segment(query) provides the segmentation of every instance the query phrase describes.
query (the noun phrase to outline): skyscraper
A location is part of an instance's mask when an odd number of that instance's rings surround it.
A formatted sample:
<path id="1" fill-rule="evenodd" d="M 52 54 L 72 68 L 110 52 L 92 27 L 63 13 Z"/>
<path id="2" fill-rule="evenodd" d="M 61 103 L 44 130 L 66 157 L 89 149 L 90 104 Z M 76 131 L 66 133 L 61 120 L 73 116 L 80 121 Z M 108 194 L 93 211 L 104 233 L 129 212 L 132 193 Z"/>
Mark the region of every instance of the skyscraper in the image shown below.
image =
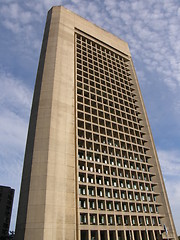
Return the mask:
<path id="1" fill-rule="evenodd" d="M 0 239 L 7 239 L 7 238 L 9 234 L 9 229 L 11 217 L 13 203 L 14 195 L 14 189 L 9 188 L 11 187 L 4 186 L 0 186 Z"/>
<path id="2" fill-rule="evenodd" d="M 57 240 L 74 240 L 144 240 L 177 239 L 176 233 L 159 163 L 146 112 L 135 71 L 127 43 L 62 7 L 53 7 L 48 14 L 37 75 L 29 127 L 25 156 L 16 231 L 16 239 L 21 240 Z"/>

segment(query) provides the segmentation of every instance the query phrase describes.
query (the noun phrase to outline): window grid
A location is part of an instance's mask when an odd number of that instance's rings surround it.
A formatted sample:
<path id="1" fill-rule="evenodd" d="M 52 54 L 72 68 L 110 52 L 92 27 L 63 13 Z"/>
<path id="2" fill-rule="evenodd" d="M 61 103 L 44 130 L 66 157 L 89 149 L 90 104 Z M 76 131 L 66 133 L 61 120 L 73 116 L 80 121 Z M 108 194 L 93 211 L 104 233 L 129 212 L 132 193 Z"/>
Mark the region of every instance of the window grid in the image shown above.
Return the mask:
<path id="1" fill-rule="evenodd" d="M 159 219 L 163 217 L 157 212 L 160 205 L 155 199 L 160 193 L 154 192 L 154 188 L 157 184 L 151 179 L 154 175 L 151 171 L 152 164 L 150 162 L 151 157 L 148 153 L 149 148 L 146 145 L 145 132 L 143 132 L 143 125 L 137 103 L 136 95 L 134 92 L 134 87 L 132 82 L 128 59 L 99 44 L 99 43 L 77 33 L 75 36 L 76 47 L 77 107 L 76 105 L 77 127 L 77 138 L 78 179 L 79 195 L 78 193 L 79 211 L 79 218 L 80 230 L 82 225 L 135 226 L 160 226 Z"/>

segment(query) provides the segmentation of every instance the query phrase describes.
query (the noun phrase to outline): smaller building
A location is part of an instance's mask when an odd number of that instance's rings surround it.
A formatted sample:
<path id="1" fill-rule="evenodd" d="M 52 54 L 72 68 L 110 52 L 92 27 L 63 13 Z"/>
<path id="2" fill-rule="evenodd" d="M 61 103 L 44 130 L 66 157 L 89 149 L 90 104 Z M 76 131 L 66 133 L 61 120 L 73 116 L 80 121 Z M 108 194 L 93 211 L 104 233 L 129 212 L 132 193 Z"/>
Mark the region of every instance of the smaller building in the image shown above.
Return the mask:
<path id="1" fill-rule="evenodd" d="M 9 187 L 5 186 L 0 186 L 0 239 L 5 239 L 9 236 L 8 231 L 9 233 L 9 229 L 11 217 L 12 208 L 13 204 L 14 194 L 15 190 Z"/>

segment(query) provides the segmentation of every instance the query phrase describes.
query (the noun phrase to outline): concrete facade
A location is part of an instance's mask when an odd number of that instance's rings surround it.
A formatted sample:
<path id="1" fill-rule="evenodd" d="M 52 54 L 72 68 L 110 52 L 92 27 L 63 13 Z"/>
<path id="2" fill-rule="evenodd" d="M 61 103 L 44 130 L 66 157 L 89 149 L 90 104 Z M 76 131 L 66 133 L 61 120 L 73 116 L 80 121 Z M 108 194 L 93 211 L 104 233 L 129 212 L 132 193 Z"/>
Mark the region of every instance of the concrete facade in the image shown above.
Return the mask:
<path id="1" fill-rule="evenodd" d="M 62 7 L 53 7 L 48 14 L 37 75 L 29 127 L 25 156 L 17 221 L 16 240 L 53 240 L 106 239 L 110 240 L 121 239 L 133 240 L 177 239 L 176 233 L 169 204 L 146 112 L 127 43 Z M 131 206 L 143 208 L 142 211 L 130 211 Z M 119 95 L 119 85 L 123 94 L 127 95 L 123 101 Z M 128 196 L 132 193 L 132 199 L 123 199 L 123 193 Z M 117 130 L 120 125 L 117 121 L 122 121 L 123 130 Z M 135 182 L 138 186 L 138 191 L 134 190 L 132 186 Z M 137 194 L 141 199 L 144 195 L 145 200 L 135 200 Z M 125 190 L 121 188 L 121 180 L 126 185 Z M 102 189 L 104 196 L 98 196 L 98 191 Z M 121 211 L 117 213 L 116 204 L 120 205 Z M 95 191 L 96 195 L 87 195 L 91 190 Z M 122 210 L 123 204 L 127 205 L 128 211 Z M 98 209 L 98 203 L 102 203 L 103 209 Z M 107 91 L 111 92 L 112 102 L 108 96 Z M 168 236 L 164 231 L 164 224 L 168 230 Z M 99 103 L 99 99 L 109 103 Z M 116 106 L 116 99 L 121 103 Z M 110 196 L 105 197 L 109 190 Z M 124 176 L 118 175 L 122 171 Z M 111 120 L 106 119 L 107 114 Z M 87 106 L 90 101 L 92 106 Z M 104 157 L 108 162 L 103 162 Z M 117 199 L 113 194 L 117 193 Z M 153 212 L 149 212 L 152 206 Z M 135 173 L 136 179 L 132 178 Z M 148 212 L 144 211 L 145 206 Z M 123 110 L 119 110 L 120 105 Z M 105 139 L 103 143 L 100 139 Z M 131 186 L 130 191 L 127 186 Z M 107 207 L 111 205 L 111 210 Z M 125 177 L 126 172 L 129 176 Z"/>

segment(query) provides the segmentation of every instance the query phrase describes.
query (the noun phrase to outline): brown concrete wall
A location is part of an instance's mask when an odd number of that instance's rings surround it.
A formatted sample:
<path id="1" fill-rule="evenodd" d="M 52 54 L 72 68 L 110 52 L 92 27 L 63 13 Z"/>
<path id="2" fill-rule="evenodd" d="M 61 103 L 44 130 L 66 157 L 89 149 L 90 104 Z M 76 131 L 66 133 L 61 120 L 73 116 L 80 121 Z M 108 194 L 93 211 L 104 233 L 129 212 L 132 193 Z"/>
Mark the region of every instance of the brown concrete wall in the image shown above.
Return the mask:
<path id="1" fill-rule="evenodd" d="M 28 240 L 35 239 L 75 239 L 75 174 L 74 119 L 74 32 L 72 28 L 70 31 L 66 25 L 60 22 L 60 8 L 55 8 L 50 11 L 47 19 L 47 26 L 45 31 L 35 90 L 28 136 L 25 158 L 21 191 L 19 208 L 17 221 L 16 236 L 18 240 L 24 239 Z"/>

